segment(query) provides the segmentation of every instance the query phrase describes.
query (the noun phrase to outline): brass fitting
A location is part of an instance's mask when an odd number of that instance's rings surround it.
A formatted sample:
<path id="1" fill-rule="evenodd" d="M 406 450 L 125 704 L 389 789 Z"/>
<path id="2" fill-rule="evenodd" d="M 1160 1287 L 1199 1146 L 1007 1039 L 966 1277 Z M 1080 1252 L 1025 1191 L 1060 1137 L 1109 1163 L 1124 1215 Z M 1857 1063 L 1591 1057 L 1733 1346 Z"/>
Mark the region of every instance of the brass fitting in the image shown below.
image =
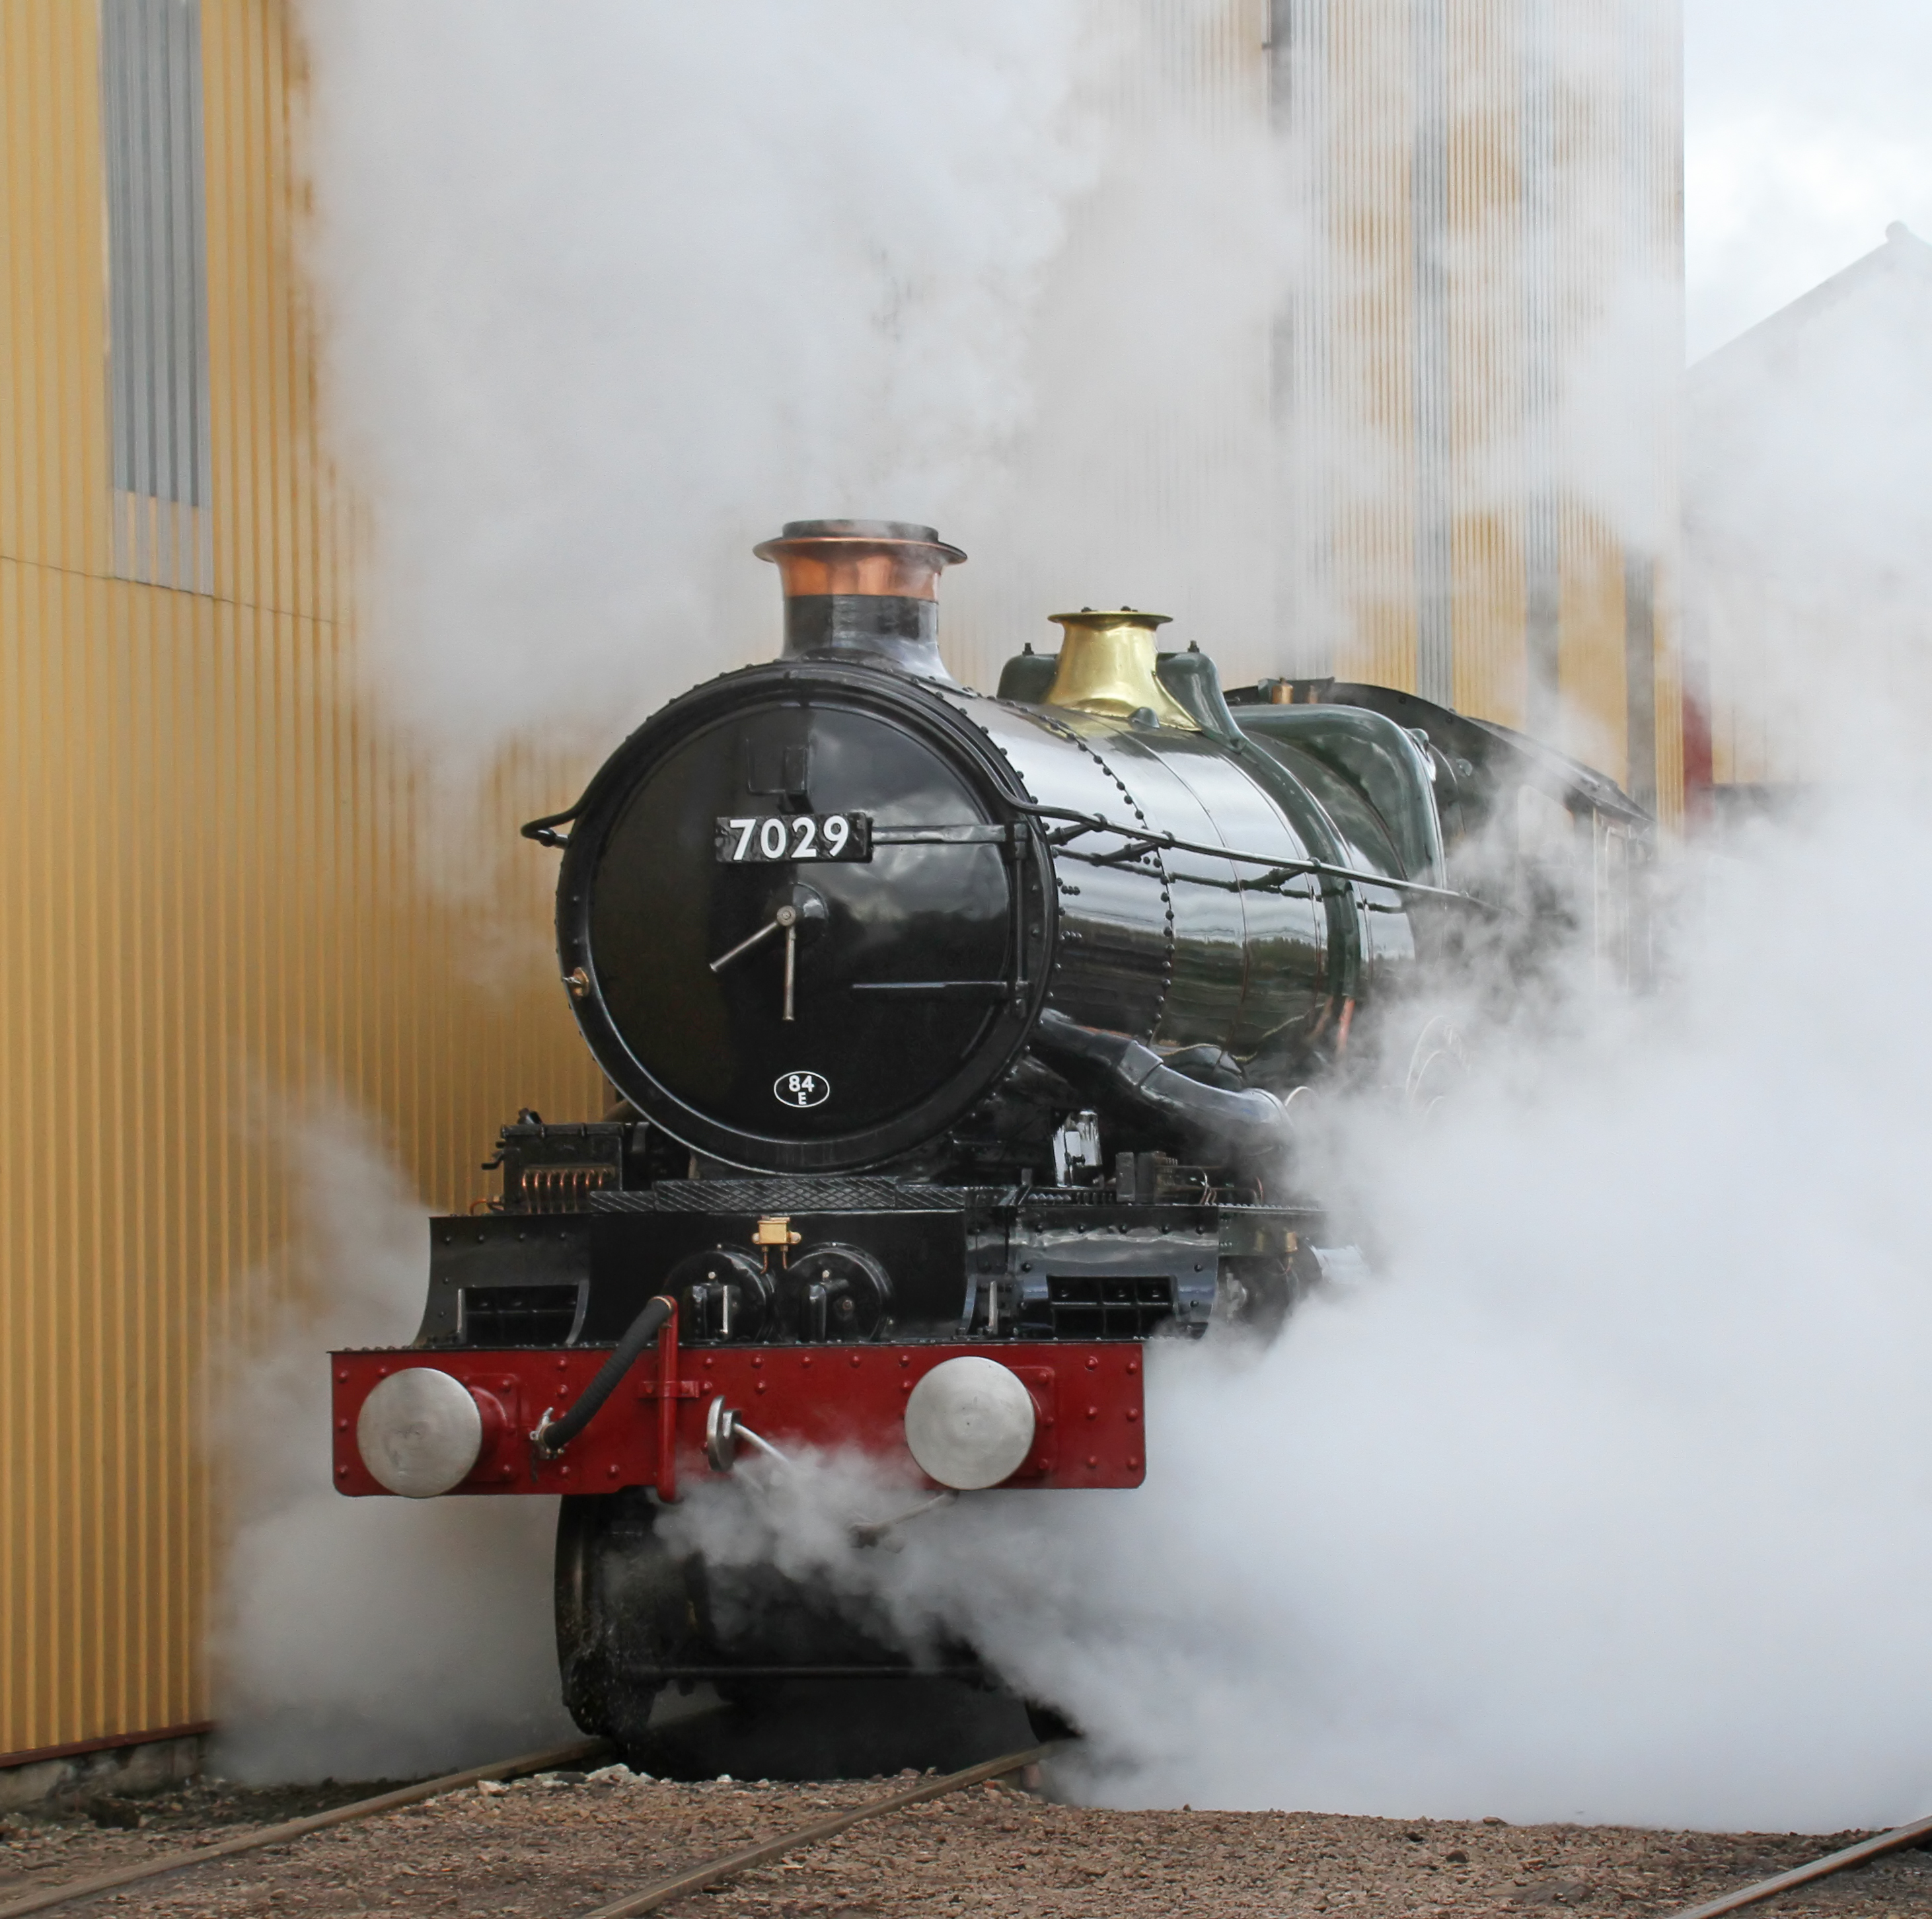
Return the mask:
<path id="1" fill-rule="evenodd" d="M 752 1243 L 763 1250 L 767 1269 L 771 1249 L 780 1250 L 782 1266 L 788 1263 L 789 1250 L 802 1242 L 802 1234 L 789 1229 L 789 1215 L 761 1216 L 757 1222 L 752 1237 Z"/>
<path id="2" fill-rule="evenodd" d="M 1064 633 L 1056 674 L 1044 704 L 1129 719 L 1137 712 L 1148 711 L 1160 725 L 1198 732 L 1198 725 L 1162 686 L 1156 674 L 1156 628 L 1168 622 L 1168 616 L 1126 608 L 1101 611 L 1084 608 L 1078 612 L 1049 616 Z"/>

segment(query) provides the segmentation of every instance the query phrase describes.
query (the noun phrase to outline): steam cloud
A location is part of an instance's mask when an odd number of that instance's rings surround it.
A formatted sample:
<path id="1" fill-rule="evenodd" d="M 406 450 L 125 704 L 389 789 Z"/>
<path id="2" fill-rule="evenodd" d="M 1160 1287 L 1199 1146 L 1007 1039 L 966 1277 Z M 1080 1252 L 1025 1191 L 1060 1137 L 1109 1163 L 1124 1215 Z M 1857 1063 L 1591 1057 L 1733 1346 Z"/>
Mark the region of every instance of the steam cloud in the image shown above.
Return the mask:
<path id="1" fill-rule="evenodd" d="M 214 1642 L 222 1725 L 212 1765 L 244 1780 L 415 1776 L 555 1743 L 574 1736 L 557 1698 L 550 1613 L 554 1500 L 410 1501 L 340 1497 L 330 1482 L 328 1379 L 322 1355 L 331 1347 L 408 1342 L 420 1319 L 427 1253 L 424 1214 L 354 1116 L 337 1112 L 286 1128 L 286 1146 L 302 1209 L 295 1244 L 302 1268 L 297 1297 L 250 1350 L 226 1356 L 218 1432 L 232 1486 L 235 1520 Z"/>
<path id="2" fill-rule="evenodd" d="M 1907 1815 L 1932 1805 L 1932 1686 L 1918 1617 L 1932 1569 L 1932 1407 L 1924 1392 L 1932 1038 L 1912 972 L 1932 923 L 1894 793 L 1868 783 L 1698 878 L 1679 906 L 1668 991 L 1649 1004 L 1589 1008 L 1484 1056 L 1453 1116 L 1421 1130 L 1368 1104 L 1334 1113 L 1327 1176 L 1378 1224 L 1375 1276 L 1306 1307 L 1274 1350 L 1161 1347 L 1150 1371 L 1150 1485 L 1137 1494 L 970 1499 L 908 1528 L 902 1554 L 845 1555 L 826 1504 L 803 1501 L 777 1549 L 881 1593 L 910 1626 L 966 1626 L 1016 1682 L 1066 1705 L 1092 1734 L 1082 1789 L 1112 1799 L 1830 1829 Z M 1121 50 L 1099 11 L 1044 0 L 908 11 L 871 0 L 668 8 L 332 5 L 305 12 L 315 62 L 336 431 L 371 494 L 383 552 L 372 657 L 392 707 L 449 743 L 595 728 L 769 646 L 770 591 L 742 550 L 798 511 L 924 515 L 967 542 L 1019 526 L 982 503 L 1020 474 L 1028 503 L 1090 471 L 1041 421 L 1076 422 L 1119 367 L 1091 355 L 1053 299 L 1070 204 L 1149 180 L 1170 242 L 1228 276 L 1213 321 L 1155 308 L 1137 351 L 1178 411 L 1213 340 L 1265 320 L 1274 289 L 1226 265 L 1244 236 L 1210 189 L 1252 158 L 1153 116 L 1148 146 L 1124 159 L 1089 113 L 1081 74 Z M 531 1503 L 338 1502 L 321 1482 L 311 1327 L 302 1331 L 273 1424 L 300 1458 L 268 1480 L 235 1557 L 227 1657 L 237 1766 L 392 1771 L 515 1743 L 550 1707 L 547 1515 Z M 1030 607 L 1093 597 L 1091 567 L 1117 563 L 1130 597 L 1238 613 L 1221 536 L 1156 546 L 1143 527 L 1073 506 L 1024 564 Z M 368 1244 L 314 1243 L 332 1320 L 358 1342 L 408 1332 L 421 1284 L 419 1241 L 374 1161 L 338 1144 Z M 686 1521 L 727 1552 L 746 1544 L 730 1512 L 694 1503 Z"/>
<path id="3" fill-rule="evenodd" d="M 1452 1107 L 1424 1127 L 1370 1104 L 1334 1117 L 1323 1187 L 1364 1204 L 1380 1233 L 1373 1277 L 1304 1305 L 1268 1352 L 1156 1345 L 1149 1367 L 1149 1485 L 1136 1493 L 980 1497 L 909 1526 L 900 1557 L 836 1552 L 821 1513 L 781 1527 L 781 1551 L 884 1594 L 908 1629 L 967 1626 L 1015 1679 L 1066 1707 L 1090 1735 L 1076 1789 L 1113 1803 L 1275 1806 L 1384 1813 L 1826 1830 L 1892 1822 L 1932 1806 L 1932 1668 L 1921 1646 L 1919 1596 L 1932 1576 L 1932 1420 L 1920 1356 L 1932 1320 L 1925 1263 L 1932 1032 L 1909 977 L 1845 992 L 1843 929 L 1801 902 L 1883 896 L 1889 948 L 1906 954 L 1932 932 L 1932 898 L 1892 878 L 1898 845 L 1858 806 L 1720 872 L 1686 936 L 1670 995 L 1534 1036 L 1534 1052 L 1492 1047 Z M 726 1551 L 745 1549 L 724 1515 L 688 1520 Z"/>
<path id="4" fill-rule="evenodd" d="M 326 182 L 315 259 L 328 305 L 333 431 L 370 498 L 379 535 L 374 638 L 382 692 L 448 751 L 467 734 L 487 750 L 526 726 L 608 740 L 613 711 L 641 714 L 697 677 L 770 652 L 776 590 L 748 548 L 799 515 L 848 513 L 944 520 L 986 479 L 1026 410 L 1029 325 L 1071 192 L 1088 165 L 1070 106 L 1087 17 L 1064 0 L 908 9 L 880 0 L 724 0 L 700 8 L 594 4 L 556 11 L 498 0 L 394 8 L 332 0 L 304 12 L 316 77 L 318 171 Z"/>
<path id="5" fill-rule="evenodd" d="M 698 8 L 596 1 L 558 13 L 506 0 L 410 7 L 335 0 L 304 10 L 314 70 L 319 209 L 311 257 L 327 320 L 328 423 L 376 528 L 367 652 L 385 703 L 457 769 L 528 733 L 607 751 L 613 728 L 706 674 L 771 654 L 779 630 L 776 579 L 748 551 L 789 518 L 843 514 L 928 521 L 974 556 L 946 587 L 941 639 L 963 674 L 984 681 L 1061 605 L 1123 602 L 1184 610 L 1188 637 L 1250 647 L 1255 671 L 1270 664 L 1267 344 L 1286 251 L 1258 99 L 1235 103 L 1192 77 L 1225 55 L 1233 16 L 1220 0 L 1156 11 L 1086 0 L 962 0 L 908 9 L 883 0 L 718 0 Z"/>

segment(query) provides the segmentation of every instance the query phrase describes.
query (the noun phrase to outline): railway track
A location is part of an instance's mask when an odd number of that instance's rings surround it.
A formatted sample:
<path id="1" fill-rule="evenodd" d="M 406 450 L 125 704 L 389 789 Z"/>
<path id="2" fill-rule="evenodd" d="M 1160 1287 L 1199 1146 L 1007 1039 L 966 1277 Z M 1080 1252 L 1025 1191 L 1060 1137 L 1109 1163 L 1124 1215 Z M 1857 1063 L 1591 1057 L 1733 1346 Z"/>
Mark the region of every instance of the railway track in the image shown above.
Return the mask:
<path id="1" fill-rule="evenodd" d="M 480 1784 L 561 1769 L 608 1752 L 608 1742 L 590 1739 L 448 1774 L 200 1847 L 42 1887 L 0 1906 L 0 1919 L 16 1919 L 179 1873 L 244 1852 L 292 1843 L 324 1828 L 376 1817 Z M 584 1919 L 629 1919 L 870 1819 L 1022 1770 L 1044 1758 L 1048 1748 L 1034 1746 L 890 1793 L 656 1880 L 584 1915 Z"/>
<path id="2" fill-rule="evenodd" d="M 458 1771 L 314 1814 L 231 1836 L 205 1845 L 42 1887 L 0 1906 L 0 1919 L 18 1919 L 134 1884 L 154 1880 L 246 1851 L 285 1844 L 330 1827 L 376 1816 L 489 1780 L 498 1781 L 568 1766 L 609 1752 L 608 1741 L 590 1738 Z"/>
<path id="3" fill-rule="evenodd" d="M 573 1767 L 608 1752 L 608 1742 L 587 1739 L 455 1772 L 319 1812 L 232 1836 L 199 1847 L 38 1888 L 0 1905 L 0 1919 L 18 1919 L 185 1872 L 238 1854 L 290 1845 L 328 1827 L 375 1818 L 478 1785 Z M 1021 1771 L 1044 1758 L 1050 1748 L 1034 1746 L 939 1777 L 928 1778 L 721 1854 L 636 1888 L 580 1915 L 578 1919 L 632 1919 L 842 1833 L 853 1826 Z M 1932 1816 L 1928 1816 L 1667 1915 L 1667 1919 L 1714 1919 L 1906 1847 L 1932 1842 Z"/>
<path id="4" fill-rule="evenodd" d="M 1717 1898 L 1669 1915 L 1669 1919 L 1720 1919 L 1720 1916 L 1774 1897 L 1782 1892 L 1852 1867 L 1862 1865 L 1886 1853 L 1932 1841 L 1932 1815 L 1873 1836 L 1785 1872 L 1750 1884 Z"/>
<path id="5" fill-rule="evenodd" d="M 679 1898 L 778 1858 L 784 1853 L 829 1838 L 858 1823 L 1022 1770 L 1044 1758 L 1048 1748 L 1037 1746 L 904 1788 L 717 1857 L 704 1864 L 657 1881 L 636 1892 L 596 1908 L 584 1919 L 634 1919 Z"/>

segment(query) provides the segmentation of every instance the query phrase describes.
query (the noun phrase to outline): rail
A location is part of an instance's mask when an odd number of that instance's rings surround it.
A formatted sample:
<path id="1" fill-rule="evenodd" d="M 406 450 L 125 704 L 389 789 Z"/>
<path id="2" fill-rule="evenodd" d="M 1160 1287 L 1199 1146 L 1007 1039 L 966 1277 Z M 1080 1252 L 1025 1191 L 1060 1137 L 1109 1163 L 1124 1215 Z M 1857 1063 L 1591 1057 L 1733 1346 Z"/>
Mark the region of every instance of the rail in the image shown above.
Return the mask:
<path id="1" fill-rule="evenodd" d="M 38 1889 L 0 1907 L 0 1919 L 18 1919 L 76 1900 L 254 1849 L 283 1844 L 332 1826 L 380 1815 L 480 1783 L 560 1768 L 609 1751 L 608 1741 L 592 1738 L 455 1772 L 320 1812 L 217 1841 L 188 1852 L 172 1854 Z"/>
<path id="2" fill-rule="evenodd" d="M 1772 1897 L 1784 1891 L 1932 1838 L 1932 1815 L 1868 1838 L 1781 1873 L 1762 1879 L 1694 1907 L 1666 1916 L 1668 1919 L 1712 1919 Z"/>
<path id="3" fill-rule="evenodd" d="M 608 1741 L 589 1739 L 464 1770 L 199 1847 L 37 1889 L 0 1906 L 0 1919 L 17 1919 L 244 1852 L 288 1843 L 332 1826 L 377 1816 L 481 1783 L 557 1769 L 608 1752 Z M 586 1914 L 584 1919 L 633 1919 L 862 1822 L 1024 1770 L 1046 1757 L 1049 1746 L 1036 1746 L 910 1786 L 760 1840 L 664 1876 Z M 1932 1816 L 1927 1816 L 1667 1916 L 1667 1919 L 1714 1919 L 1894 1851 L 1932 1839 Z"/>
<path id="4" fill-rule="evenodd" d="M 593 1738 L 468 1769 L 204 1845 L 38 1889 L 0 1907 L 0 1919 L 16 1919 L 251 1850 L 287 1843 L 328 1827 L 381 1815 L 481 1783 L 557 1769 L 609 1752 L 609 1742 Z M 1041 1745 L 1008 1755 L 872 1800 L 663 1877 L 586 1915 L 584 1919 L 631 1919 L 795 1850 L 833 1836 L 854 1824 L 1022 1770 L 1043 1758 L 1048 1749 Z"/>
<path id="5" fill-rule="evenodd" d="M 665 1878 L 590 1912 L 584 1919 L 632 1919 L 802 1847 L 832 1836 L 854 1824 L 1021 1770 L 1043 1758 L 1048 1748 L 1036 1746 L 919 1784 L 758 1842 Z"/>

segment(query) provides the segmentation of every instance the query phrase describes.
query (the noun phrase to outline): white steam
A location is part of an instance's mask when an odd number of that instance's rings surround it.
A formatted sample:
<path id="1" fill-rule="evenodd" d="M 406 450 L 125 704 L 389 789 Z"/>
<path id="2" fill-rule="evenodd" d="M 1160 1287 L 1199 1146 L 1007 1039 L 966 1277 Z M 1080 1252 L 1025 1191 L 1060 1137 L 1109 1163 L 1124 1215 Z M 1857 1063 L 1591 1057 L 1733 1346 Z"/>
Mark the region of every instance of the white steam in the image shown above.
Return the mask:
<path id="1" fill-rule="evenodd" d="M 1872 834 L 1868 815 L 1840 818 L 1718 878 L 1674 992 L 1516 1059 L 1495 1050 L 1453 1109 L 1421 1129 L 1365 1107 L 1331 1137 L 1329 1188 L 1368 1202 L 1382 1238 L 1373 1278 L 1304 1306 L 1270 1351 L 1156 1346 L 1150 1372 L 1149 1484 L 1134 1494 L 980 1495 L 908 1527 L 902 1555 L 839 1553 L 823 1512 L 782 1530 L 782 1551 L 885 1594 L 909 1628 L 966 1627 L 1016 1681 L 1069 1708 L 1091 1739 L 1070 1774 L 1077 1790 L 1107 1800 L 1820 1830 L 1883 1824 L 1932 1808 L 1932 1663 L 1923 1647 L 1922 1596 L 1932 1581 L 1932 1413 L 1922 1361 L 1932 1330 L 1932 1194 L 1921 1170 L 1932 1154 L 1932 1029 L 1909 969 L 1874 966 L 1848 990 L 1848 929 L 1824 902 L 1884 896 L 1887 950 L 1909 955 L 1932 939 L 1932 891 L 1896 883 L 1899 836 Z M 693 1521 L 729 1552 L 733 1530 L 698 1511 Z"/>
<path id="2" fill-rule="evenodd" d="M 1172 609 L 1191 637 L 1264 671 L 1274 614 L 1269 344 L 1290 253 L 1268 140 L 1258 12 L 1220 0 L 1121 7 L 1108 0 L 812 0 L 656 5 L 330 0 L 302 10 L 314 77 L 317 213 L 310 257 L 326 320 L 326 419 L 376 527 L 365 660 L 390 711 L 413 723 L 446 764 L 479 761 L 524 734 L 606 748 L 613 729 L 710 674 L 773 654 L 780 632 L 776 577 L 749 552 L 789 518 L 850 515 L 929 521 L 972 556 L 943 591 L 941 641 L 962 676 L 982 685 L 1063 606 L 1123 602 Z"/>
<path id="3" fill-rule="evenodd" d="M 1066 1705 L 1093 1734 L 1085 1788 L 1113 1799 L 1820 1828 L 1880 1822 L 1932 1806 L 1932 1675 L 1918 1617 L 1932 1569 L 1932 1399 L 1925 1392 L 1932 1031 L 1914 973 L 1932 911 L 1898 796 L 1867 792 L 1712 875 L 1672 938 L 1668 990 L 1488 1052 L 1455 1112 L 1420 1133 L 1364 1109 L 1336 1116 L 1329 1177 L 1374 1215 L 1382 1241 L 1372 1281 L 1308 1305 L 1270 1352 L 1162 1347 L 1150 1377 L 1150 1485 L 1136 1494 L 988 1495 L 915 1522 L 899 1554 L 844 1551 L 849 1485 L 780 1530 L 778 1551 L 882 1593 L 908 1623 L 967 1626 L 1018 1683 Z M 315 70 L 332 414 L 380 530 L 370 659 L 394 711 L 485 758 L 520 732 L 596 738 L 708 672 L 772 650 L 776 590 L 743 551 L 794 514 L 926 517 L 972 550 L 1009 552 L 1024 593 L 986 592 L 983 615 L 1114 597 L 1194 614 L 1223 665 L 1270 643 L 1252 473 L 1264 410 L 1236 403 L 1291 255 L 1269 195 L 1227 191 L 1264 161 L 1240 131 L 1193 125 L 1153 80 L 1126 129 L 1091 110 L 1129 11 L 1054 0 L 907 8 L 878 0 L 710 0 L 705 6 L 329 2 L 304 9 Z M 548 1615 L 548 1515 L 536 1501 L 342 1502 L 327 1488 L 318 1347 L 409 1335 L 424 1275 L 416 1215 L 393 1191 L 380 1206 L 318 1207 L 316 1264 L 328 1317 L 253 1374 L 232 1431 L 272 1434 L 234 1561 L 226 1653 L 236 1765 L 392 1772 L 516 1743 L 554 1706 Z M 1638 491 L 1616 451 L 1623 395 L 1654 383 L 1655 302 L 1640 287 L 1568 406 L 1607 503 Z M 1842 609 L 1866 549 L 1821 536 L 1796 659 L 1876 656 Z M 1787 518 L 1742 500 L 1725 563 L 1773 571 Z M 1827 407 L 1750 473 L 1760 494 L 1817 472 Z M 1888 602 L 1930 604 L 1922 552 L 1893 554 Z M 688 1520 L 726 1551 L 746 1548 L 728 1514 L 694 1501 Z M 1929 464 L 1908 450 L 1896 470 L 1918 527 Z"/>
<path id="4" fill-rule="evenodd" d="M 1069 0 L 977 0 L 972 8 L 898 7 L 887 0 L 711 0 L 699 8 L 596 1 L 560 10 L 488 0 L 392 7 L 376 0 L 330 0 L 304 11 L 317 84 L 317 171 L 325 182 L 316 258 L 329 320 L 332 419 L 380 529 L 374 639 L 383 689 L 409 718 L 488 748 L 520 728 L 586 725 L 607 740 L 614 712 L 641 713 L 698 677 L 776 650 L 777 588 L 748 550 L 790 517 L 844 514 L 933 519 L 956 536 L 961 501 L 986 489 L 1029 402 L 1026 350 L 1045 268 L 1062 240 L 1064 202 L 1089 170 L 1070 104 L 1076 68 L 1095 51 L 1085 9 Z"/>
<path id="5" fill-rule="evenodd" d="M 550 1614 L 554 1499 L 412 1500 L 341 1497 L 331 1485 L 328 1347 L 408 1343 L 420 1318 L 428 1251 L 424 1212 L 350 1117 L 338 1113 L 290 1130 L 287 1157 L 298 1185 L 298 1297 L 248 1348 L 220 1356 L 217 1429 L 232 1493 L 232 1524 L 214 1641 L 220 1722 L 214 1767 L 243 1780 L 418 1776 L 563 1740 L 574 1734 L 558 1700 Z"/>

